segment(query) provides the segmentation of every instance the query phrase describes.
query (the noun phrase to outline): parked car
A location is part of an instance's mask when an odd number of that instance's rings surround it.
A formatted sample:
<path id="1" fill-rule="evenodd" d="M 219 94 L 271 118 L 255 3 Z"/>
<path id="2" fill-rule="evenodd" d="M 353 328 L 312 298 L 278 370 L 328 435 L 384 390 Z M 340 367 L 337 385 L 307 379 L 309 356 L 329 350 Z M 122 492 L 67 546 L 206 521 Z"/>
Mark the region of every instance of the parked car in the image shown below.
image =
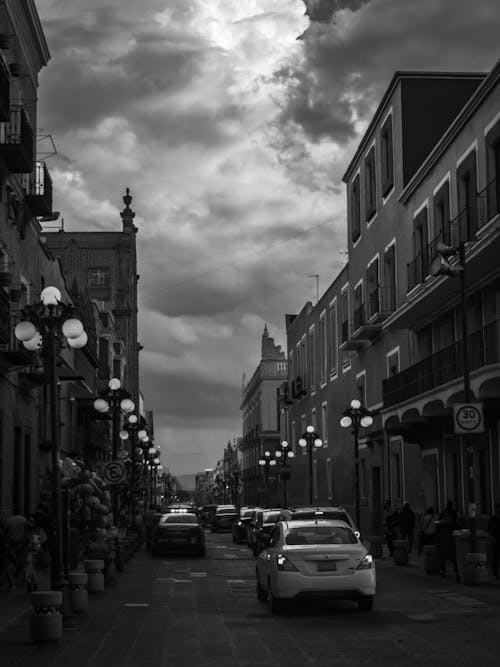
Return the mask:
<path id="1" fill-rule="evenodd" d="M 255 511 L 255 508 L 240 508 L 238 519 L 233 523 L 232 528 L 232 534 L 233 542 L 238 543 L 246 543 L 247 539 L 247 526 L 251 519 Z"/>
<path id="2" fill-rule="evenodd" d="M 291 522 L 279 521 L 272 530 L 268 546 L 260 554 L 256 562 L 256 592 L 259 599 L 268 603 L 271 613 L 279 612 L 286 601 L 318 597 L 336 598 L 357 601 L 360 610 L 372 610 L 376 588 L 376 577 L 374 560 L 354 532 L 345 522 L 337 520 L 297 520 Z"/>
<path id="3" fill-rule="evenodd" d="M 261 508 L 255 508 L 246 527 L 247 533 L 247 538 L 246 542 L 248 547 L 253 550 L 254 534 L 257 524 L 258 518 L 262 512 L 266 511 Z"/>
<path id="4" fill-rule="evenodd" d="M 220 530 L 227 530 L 232 531 L 232 525 L 238 518 L 238 512 L 234 505 L 226 505 L 222 506 L 218 506 L 211 520 L 211 525 L 210 527 L 212 532 L 216 532 Z"/>
<path id="5" fill-rule="evenodd" d="M 167 555 L 173 552 L 177 552 L 194 553 L 200 556 L 205 556 L 205 533 L 196 514 L 184 512 L 171 512 L 163 515 L 160 520 L 154 532 L 152 544 L 152 556 Z"/>
<path id="6" fill-rule="evenodd" d="M 253 553 L 256 557 L 268 544 L 270 535 L 277 521 L 280 517 L 280 509 L 275 510 L 267 510 L 259 514 L 254 532 L 253 547 Z"/>
<path id="7" fill-rule="evenodd" d="M 360 533 L 352 518 L 347 510 L 340 506 L 333 506 L 319 507 L 305 506 L 282 510 L 281 511 L 280 519 L 288 521 L 303 520 L 308 519 L 315 520 L 320 518 L 345 521 L 360 538 Z"/>

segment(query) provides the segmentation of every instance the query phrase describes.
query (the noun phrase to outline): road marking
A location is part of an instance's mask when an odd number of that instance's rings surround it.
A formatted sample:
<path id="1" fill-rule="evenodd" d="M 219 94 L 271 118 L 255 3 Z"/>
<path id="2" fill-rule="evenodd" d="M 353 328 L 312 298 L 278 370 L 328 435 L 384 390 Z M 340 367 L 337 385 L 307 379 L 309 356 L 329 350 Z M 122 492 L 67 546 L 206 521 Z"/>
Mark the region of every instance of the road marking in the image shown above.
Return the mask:
<path id="1" fill-rule="evenodd" d="M 131 607 L 148 607 L 149 605 L 149 603 L 125 603 L 124 606 Z"/>
<path id="2" fill-rule="evenodd" d="M 191 576 L 194 577 L 206 577 L 207 575 L 207 573 L 205 572 L 191 572 Z"/>
<path id="3" fill-rule="evenodd" d="M 234 580 L 228 580 L 228 583 L 232 584 L 237 583 L 245 583 L 245 580 L 241 579 L 238 579 Z"/>
<path id="4" fill-rule="evenodd" d="M 224 554 L 224 556 L 223 557 L 227 559 L 235 559 L 238 557 L 234 554 Z"/>
<path id="5" fill-rule="evenodd" d="M 408 615 L 408 619 L 409 618 L 416 621 L 434 621 L 439 620 L 437 616 L 431 613 L 425 613 L 421 614 L 416 614 Z"/>

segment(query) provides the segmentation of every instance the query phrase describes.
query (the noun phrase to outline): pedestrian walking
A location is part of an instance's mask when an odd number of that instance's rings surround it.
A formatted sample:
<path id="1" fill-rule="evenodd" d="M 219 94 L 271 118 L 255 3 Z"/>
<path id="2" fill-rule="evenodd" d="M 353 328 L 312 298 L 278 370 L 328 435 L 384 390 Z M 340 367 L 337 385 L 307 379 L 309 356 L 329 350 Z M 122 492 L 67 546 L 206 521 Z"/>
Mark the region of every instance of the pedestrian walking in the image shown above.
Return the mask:
<path id="1" fill-rule="evenodd" d="M 135 510 L 134 519 L 134 528 L 136 532 L 137 536 L 137 548 L 141 549 L 145 542 L 146 538 L 146 533 L 145 529 L 144 520 L 140 510 Z"/>
<path id="2" fill-rule="evenodd" d="M 28 541 L 25 568 L 25 579 L 28 592 L 37 591 L 39 582 L 41 571 L 49 567 L 50 561 L 50 555 L 48 549 L 48 538 L 45 530 L 43 526 L 44 520 L 40 513 L 36 513 L 29 519 L 28 530 Z"/>
<path id="3" fill-rule="evenodd" d="M 458 513 L 454 506 L 453 501 L 448 500 L 444 510 L 439 515 L 439 519 L 436 525 L 436 544 L 438 556 L 440 563 L 440 569 L 442 577 L 446 575 L 446 561 L 452 562 L 454 570 L 457 580 L 459 580 L 459 574 L 457 561 L 456 546 L 453 532 L 459 528 L 459 520 Z"/>
<path id="4" fill-rule="evenodd" d="M 499 577 L 500 547 L 500 503 L 496 503 L 493 515 L 489 518 L 487 529 L 489 536 L 492 560 L 491 562 L 493 575 L 497 580 Z"/>
<path id="5" fill-rule="evenodd" d="M 438 516 L 433 506 L 426 508 L 426 512 L 421 517 L 419 523 L 418 552 L 419 557 L 423 551 L 423 547 L 427 545 L 434 545 L 435 541 L 436 527 L 435 523 L 438 519 Z"/>
<path id="6" fill-rule="evenodd" d="M 414 512 L 411 508 L 409 502 L 405 502 L 399 516 L 399 531 L 402 539 L 408 541 L 408 553 L 411 553 L 413 544 L 416 520 L 416 516 Z"/>
<path id="7" fill-rule="evenodd" d="M 392 510 L 391 505 L 389 500 L 384 503 L 384 517 L 385 539 L 391 557 L 393 556 L 394 550 L 394 542 L 398 537 L 399 513 L 397 509 Z"/>

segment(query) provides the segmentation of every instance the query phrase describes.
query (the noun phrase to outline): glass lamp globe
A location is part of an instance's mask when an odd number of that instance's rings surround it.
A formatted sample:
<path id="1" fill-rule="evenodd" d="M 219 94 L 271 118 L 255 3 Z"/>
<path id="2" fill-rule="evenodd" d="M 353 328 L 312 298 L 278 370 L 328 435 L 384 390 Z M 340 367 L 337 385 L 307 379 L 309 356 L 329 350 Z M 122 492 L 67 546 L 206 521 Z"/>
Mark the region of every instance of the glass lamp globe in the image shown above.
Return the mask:
<path id="1" fill-rule="evenodd" d="M 307 446 L 307 442 L 306 439 L 302 438 L 300 438 L 298 442 L 299 446 L 301 447 L 305 447 Z"/>
<path id="2" fill-rule="evenodd" d="M 156 453 L 156 449 L 154 447 L 150 447 L 148 451 L 148 455 L 150 456 L 154 456 Z"/>
<path id="3" fill-rule="evenodd" d="M 109 390 L 110 388 L 113 392 L 121 388 L 121 381 L 117 378 L 113 378 L 109 380 L 108 384 Z"/>
<path id="4" fill-rule="evenodd" d="M 269 450 L 266 450 L 264 453 L 265 457 L 270 457 L 271 454 Z"/>
<path id="5" fill-rule="evenodd" d="M 293 451 L 292 452 L 291 450 L 287 452 L 287 457 L 290 458 L 294 458 L 295 455 Z"/>
<path id="6" fill-rule="evenodd" d="M 314 446 L 318 448 L 322 446 L 323 443 L 321 439 L 320 438 L 316 438 L 314 441 Z"/>
<path id="7" fill-rule="evenodd" d="M 153 460 L 153 462 L 155 465 L 159 465 L 160 461 L 161 460 L 157 457 L 156 456 Z"/>
<path id="8" fill-rule="evenodd" d="M 99 398 L 94 401 L 94 409 L 95 409 L 99 412 L 103 413 L 107 411 L 109 409 L 109 405 L 107 401 L 101 398 Z"/>
<path id="9" fill-rule="evenodd" d="M 308 425 L 306 428 L 306 432 L 309 433 L 313 433 L 314 431 L 314 427 L 312 425 Z"/>
<path id="10" fill-rule="evenodd" d="M 275 453 L 275 457 L 280 458 L 282 456 L 282 452 L 279 450 L 278 449 Z"/>
<path id="11" fill-rule="evenodd" d="M 288 442 L 285 440 L 283 440 L 281 444 L 282 449 L 283 448 L 287 448 L 288 446 Z"/>
<path id="12" fill-rule="evenodd" d="M 263 459 L 261 459 L 258 461 L 259 465 L 264 466 L 266 463 L 267 462 Z"/>
<path id="13" fill-rule="evenodd" d="M 58 304 L 61 300 L 61 293 L 58 288 L 53 286 L 49 286 L 43 289 L 41 293 L 40 298 L 42 302 L 45 306 L 54 306 Z"/>
<path id="14" fill-rule="evenodd" d="M 28 340 L 23 342 L 23 346 L 30 351 L 35 351 L 40 349 L 43 345 L 43 340 L 41 334 L 37 331 L 32 338 Z"/>
<path id="15" fill-rule="evenodd" d="M 84 331 L 77 337 L 67 339 L 68 344 L 71 348 L 78 349 L 82 348 L 86 345 L 88 341 L 88 334 Z"/>
<path id="16" fill-rule="evenodd" d="M 269 465 L 274 466 L 272 465 L 276 465 L 276 461 L 275 459 L 271 459 L 269 462 Z"/>
<path id="17" fill-rule="evenodd" d="M 147 431 L 143 429 L 142 429 L 138 431 L 137 435 L 139 439 L 144 440 L 147 436 Z"/>
<path id="18" fill-rule="evenodd" d="M 361 406 L 361 402 L 357 399 L 353 399 L 351 402 L 351 408 L 355 409 L 359 409 Z"/>
<path id="19" fill-rule="evenodd" d="M 14 331 L 16 339 L 23 342 L 27 342 L 34 337 L 37 331 L 33 323 L 29 321 L 20 321 L 16 326 Z"/>
<path id="20" fill-rule="evenodd" d="M 340 421 L 340 423 L 341 427 L 346 428 L 350 427 L 352 425 L 352 421 L 351 417 L 347 416 L 342 417 Z"/>
<path id="21" fill-rule="evenodd" d="M 121 440 L 127 440 L 129 436 L 128 432 L 126 430 L 122 430 L 119 432 L 119 436 Z"/>
<path id="22" fill-rule="evenodd" d="M 131 424 L 133 424 L 137 423 L 138 419 L 136 415 L 134 414 L 130 414 L 128 418 L 128 422 Z"/>
<path id="23" fill-rule="evenodd" d="M 84 328 L 82 323 L 79 319 L 75 318 L 70 318 L 63 323 L 62 327 L 62 331 L 64 335 L 68 338 L 77 338 L 84 332 Z"/>
<path id="24" fill-rule="evenodd" d="M 360 423 L 362 427 L 368 427 L 372 425 L 373 424 L 373 420 L 372 416 L 368 415 L 366 415 L 361 418 Z"/>
<path id="25" fill-rule="evenodd" d="M 120 403 L 120 406 L 123 411 L 127 413 L 131 412 L 135 409 L 135 405 L 131 399 L 125 398 L 127 399 L 123 399 Z"/>

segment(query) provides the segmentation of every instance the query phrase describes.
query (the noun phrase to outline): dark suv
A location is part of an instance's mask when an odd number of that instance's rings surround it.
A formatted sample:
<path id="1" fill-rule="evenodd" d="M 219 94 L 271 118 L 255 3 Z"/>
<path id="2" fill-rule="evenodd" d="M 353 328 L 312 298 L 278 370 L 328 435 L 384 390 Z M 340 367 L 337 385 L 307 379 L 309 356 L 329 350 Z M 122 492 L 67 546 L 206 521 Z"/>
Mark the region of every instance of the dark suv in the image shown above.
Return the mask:
<path id="1" fill-rule="evenodd" d="M 238 512 L 234 506 L 218 506 L 215 511 L 214 515 L 212 517 L 211 528 L 211 532 L 216 532 L 219 530 L 227 530 L 232 531 L 232 525 L 238 518 Z"/>
<path id="2" fill-rule="evenodd" d="M 255 508 L 241 508 L 237 520 L 233 522 L 232 529 L 232 534 L 233 542 L 238 543 L 246 543 L 247 539 L 247 526 L 255 512 Z"/>

